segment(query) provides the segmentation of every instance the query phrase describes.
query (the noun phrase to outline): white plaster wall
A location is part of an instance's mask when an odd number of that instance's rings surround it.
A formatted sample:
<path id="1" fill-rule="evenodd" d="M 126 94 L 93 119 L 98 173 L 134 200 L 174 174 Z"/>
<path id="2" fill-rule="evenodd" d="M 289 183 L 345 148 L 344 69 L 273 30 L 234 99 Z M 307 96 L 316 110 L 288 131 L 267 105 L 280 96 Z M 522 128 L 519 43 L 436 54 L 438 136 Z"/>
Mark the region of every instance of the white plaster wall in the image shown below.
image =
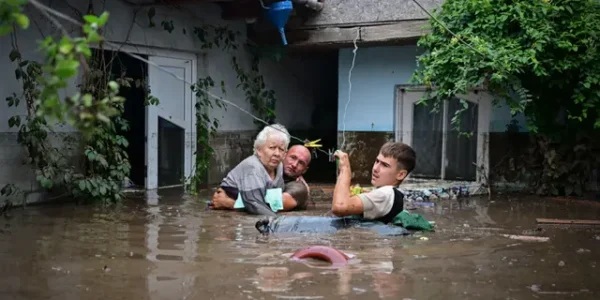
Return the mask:
<path id="1" fill-rule="evenodd" d="M 113 42 L 196 53 L 199 57 L 199 79 L 209 74 L 216 82 L 225 81 L 227 93 L 225 98 L 250 111 L 251 107 L 247 102 L 241 89 L 236 88 L 238 82 L 231 64 L 231 58 L 234 54 L 240 63 L 248 68 L 249 64 L 248 56 L 243 49 L 227 52 L 216 49 L 207 51 L 200 50 L 201 42 L 192 34 L 194 26 L 199 26 L 204 22 L 214 24 L 227 24 L 229 28 L 242 33 L 239 42 L 245 42 L 245 25 L 243 21 L 227 22 L 220 19 L 220 8 L 212 4 L 197 4 L 184 6 L 180 9 L 156 5 L 155 28 L 148 28 L 147 8 L 134 8 L 119 0 L 95 1 L 97 8 L 102 7 L 111 14 L 105 33 L 106 38 Z M 318 58 L 302 58 L 301 69 L 292 70 L 289 66 L 298 65 L 293 59 L 287 58 L 280 62 L 263 60 L 260 67 L 268 89 L 275 89 L 275 95 L 278 101 L 277 108 L 278 120 L 285 125 L 300 128 L 308 126 L 313 105 L 312 100 L 314 91 L 302 79 L 311 77 L 319 68 Z M 45 35 L 56 32 L 52 25 L 48 24 L 35 8 L 28 7 L 27 12 L 36 19 L 29 30 L 19 32 L 18 37 L 21 50 L 25 59 L 39 60 L 43 59 L 37 50 L 37 41 L 43 38 L 41 32 Z M 254 125 L 251 117 L 230 106 L 226 112 L 216 108 L 212 113 L 223 118 L 221 130 L 227 131 L 252 129 Z M 87 1 L 70 0 L 65 3 L 58 1 L 51 1 L 53 8 L 75 18 L 74 9 L 84 11 L 87 6 Z M 19 91 L 13 72 L 0 72 L 0 96 L 5 97 L 11 93 Z M 7 57 L 11 50 L 10 40 L 8 36 L 0 38 L 0 67 L 4 70 L 15 69 Z M 0 113 L 0 132 L 9 131 L 7 121 L 10 116 L 14 115 L 15 111 L 2 109 Z M 175 29 L 171 34 L 163 30 L 159 23 L 164 19 L 173 20 Z M 73 26 L 62 20 L 63 25 L 73 31 Z M 215 88 L 213 94 L 221 96 L 219 88 Z M 57 130 L 72 130 L 68 126 Z M 72 84 L 70 94 L 74 89 L 76 84 Z M 183 34 L 184 27 L 188 34 Z"/>

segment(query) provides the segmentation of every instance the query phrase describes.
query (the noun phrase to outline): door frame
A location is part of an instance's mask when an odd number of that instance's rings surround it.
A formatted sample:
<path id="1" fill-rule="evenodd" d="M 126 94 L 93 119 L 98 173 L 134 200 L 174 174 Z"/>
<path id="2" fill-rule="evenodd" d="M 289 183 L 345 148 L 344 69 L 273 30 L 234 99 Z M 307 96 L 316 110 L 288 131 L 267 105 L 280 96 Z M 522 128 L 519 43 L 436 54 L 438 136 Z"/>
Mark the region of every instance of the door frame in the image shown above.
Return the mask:
<path id="1" fill-rule="evenodd" d="M 104 45 L 104 50 L 119 51 L 148 56 L 149 62 L 154 57 L 170 59 L 189 60 L 191 65 L 191 74 L 190 83 L 196 83 L 198 74 L 198 53 L 186 51 L 180 51 L 153 47 L 145 45 L 139 46 L 135 44 L 112 41 L 109 41 L 119 47 L 112 47 L 108 45 Z M 196 98 L 190 88 L 189 84 L 186 84 L 186 92 L 191 93 L 190 108 L 191 106 L 191 124 L 189 134 L 186 132 L 185 139 L 186 156 L 184 166 L 186 180 L 186 184 L 189 183 L 189 179 L 194 175 L 195 171 L 194 167 L 197 136 L 195 122 L 196 124 L 195 104 Z M 151 167 L 157 171 L 158 167 L 158 162 L 156 159 L 152 165 L 149 158 L 149 151 L 152 152 L 149 145 L 147 133 L 150 120 L 149 117 L 154 114 L 153 110 L 157 110 L 155 106 L 147 106 L 145 110 L 146 117 L 145 124 L 146 129 L 145 146 L 145 181 L 144 185 L 146 190 L 153 190 L 158 189 L 158 172 L 151 173 Z M 152 88 L 150 73 L 150 65 L 148 65 L 148 82 Z M 158 148 L 154 149 L 156 158 L 158 155 Z M 190 145 L 190 154 L 188 155 L 188 149 L 187 145 Z M 98 45 L 94 45 L 93 48 L 99 49 Z M 158 118 L 154 121 L 158 125 Z"/>
<path id="2" fill-rule="evenodd" d="M 185 155 L 184 160 L 184 175 L 186 179 L 186 185 L 194 172 L 194 168 L 196 145 L 196 131 L 195 96 L 190 88 L 190 84 L 185 84 L 185 95 L 186 99 L 184 109 L 184 113 L 185 117 L 189 117 L 189 121 L 185 120 L 175 120 L 168 117 L 156 106 L 152 105 L 146 106 L 146 149 L 147 175 L 145 185 L 147 190 L 159 188 L 158 183 L 158 118 L 160 117 L 171 122 L 180 127 L 184 128 L 184 151 Z M 186 67 L 186 78 L 189 74 L 189 82 L 196 83 L 197 63 L 196 57 L 173 55 L 166 56 L 160 55 L 153 56 L 149 56 L 149 60 L 160 65 L 168 65 L 176 61 L 187 61 L 189 64 L 189 72 Z M 170 76 L 171 75 L 160 70 L 153 66 L 148 66 L 148 79 L 151 91 L 153 86 L 157 86 L 157 81 L 161 78 L 152 77 L 153 69 L 160 73 Z M 147 136 L 154 131 L 157 136 Z"/>
<path id="3" fill-rule="evenodd" d="M 491 106 L 493 98 L 486 90 L 474 89 L 468 95 L 460 94 L 455 96 L 473 103 L 476 103 L 478 108 L 477 139 L 477 155 L 476 182 L 480 183 L 489 178 L 489 134 L 491 110 Z M 394 113 L 394 137 L 395 141 L 399 141 L 411 146 L 413 137 L 412 131 L 413 125 L 413 104 L 419 101 L 426 92 L 426 87 L 418 85 L 402 84 L 395 86 Z M 446 150 L 446 134 L 442 134 L 443 138 L 441 160 L 441 180 L 445 180 Z M 448 108 L 448 104 L 444 103 L 442 112 L 444 120 L 442 123 L 442 129 L 444 133 L 448 130 L 446 122 L 446 117 Z M 414 92 L 410 97 L 406 97 L 406 92 Z M 481 172 L 480 166 L 483 166 L 484 172 Z"/>

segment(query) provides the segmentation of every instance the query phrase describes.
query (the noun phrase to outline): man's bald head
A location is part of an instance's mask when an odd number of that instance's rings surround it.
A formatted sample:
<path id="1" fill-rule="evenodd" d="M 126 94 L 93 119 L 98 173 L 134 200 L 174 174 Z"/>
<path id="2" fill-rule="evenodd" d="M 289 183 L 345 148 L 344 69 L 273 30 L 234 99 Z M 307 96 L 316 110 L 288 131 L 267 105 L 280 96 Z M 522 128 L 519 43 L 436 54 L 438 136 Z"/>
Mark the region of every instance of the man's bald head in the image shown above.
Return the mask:
<path id="1" fill-rule="evenodd" d="M 307 170 L 309 166 L 311 159 L 311 153 L 309 149 L 302 145 L 295 145 L 290 147 L 283 162 L 284 172 L 286 176 L 293 178 L 297 178 L 303 175 Z"/>

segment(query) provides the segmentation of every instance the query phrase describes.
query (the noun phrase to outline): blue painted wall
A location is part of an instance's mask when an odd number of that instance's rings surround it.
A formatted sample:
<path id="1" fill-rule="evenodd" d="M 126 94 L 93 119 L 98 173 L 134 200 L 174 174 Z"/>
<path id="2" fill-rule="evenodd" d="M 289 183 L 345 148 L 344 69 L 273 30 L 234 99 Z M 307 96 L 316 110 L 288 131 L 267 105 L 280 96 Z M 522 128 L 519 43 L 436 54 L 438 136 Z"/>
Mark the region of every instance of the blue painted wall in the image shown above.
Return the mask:
<path id="1" fill-rule="evenodd" d="M 416 57 L 422 52 L 415 46 L 403 46 L 399 47 L 386 47 L 358 48 L 351 79 L 351 99 L 348 105 L 345 121 L 346 125 L 346 131 L 393 131 L 394 109 L 394 88 L 396 84 L 408 83 L 416 67 Z M 339 77 L 338 84 L 339 88 L 338 99 L 338 130 L 343 130 L 344 111 L 348 98 L 349 90 L 348 76 L 353 56 L 352 49 L 341 49 L 339 53 Z"/>
<path id="2" fill-rule="evenodd" d="M 351 79 L 351 99 L 348 105 L 345 120 L 345 131 L 393 131 L 394 125 L 394 85 L 410 83 L 411 77 L 417 66 L 416 59 L 423 51 L 416 46 L 396 46 L 394 47 L 382 47 L 358 48 Z M 348 102 L 349 86 L 348 79 L 353 57 L 353 48 L 339 50 L 338 95 L 338 130 L 342 131 L 344 127 L 344 113 L 345 107 Z M 490 122 L 490 132 L 503 132 L 511 119 L 509 107 L 503 106 L 498 106 L 492 108 L 492 116 Z M 525 118 L 521 115 L 516 117 L 521 127 L 521 131 L 525 131 Z"/>

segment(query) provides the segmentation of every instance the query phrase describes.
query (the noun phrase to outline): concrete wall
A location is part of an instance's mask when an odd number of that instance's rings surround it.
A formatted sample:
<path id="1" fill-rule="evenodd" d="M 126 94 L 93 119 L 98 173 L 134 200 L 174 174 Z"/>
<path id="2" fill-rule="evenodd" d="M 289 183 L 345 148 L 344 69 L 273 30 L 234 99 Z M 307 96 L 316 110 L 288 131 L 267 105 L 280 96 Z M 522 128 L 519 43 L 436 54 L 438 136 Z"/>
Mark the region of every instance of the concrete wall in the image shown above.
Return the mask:
<path id="1" fill-rule="evenodd" d="M 342 141 L 342 133 L 345 121 L 346 144 L 351 144 L 360 155 L 352 164 L 355 178 L 368 181 L 373 158 L 377 155 L 379 147 L 386 141 L 394 139 L 394 116 L 395 86 L 399 84 L 410 84 L 410 80 L 416 68 L 417 57 L 423 51 L 413 44 L 408 46 L 359 48 L 357 52 L 351 78 L 351 98 L 344 117 L 345 106 L 348 102 L 349 86 L 348 78 L 353 58 L 352 48 L 341 49 L 339 53 L 339 63 L 338 84 L 339 88 L 338 109 L 338 146 Z M 494 166 L 494 160 L 500 160 L 505 154 L 503 149 L 491 147 L 498 144 L 495 140 L 504 141 L 506 126 L 512 119 L 509 108 L 502 102 L 492 108 L 490 120 L 490 166 Z M 524 115 L 518 115 L 514 118 L 519 121 L 520 132 L 526 132 Z"/>
<path id="2" fill-rule="evenodd" d="M 350 0 L 327 0 L 322 11 L 309 18 L 303 27 L 332 26 L 355 24 L 367 24 L 386 23 L 404 20 L 427 19 L 428 17 L 412 0 L 382 0 L 378 1 Z M 443 1 L 439 0 L 420 0 L 419 3 L 430 12 L 435 8 L 439 7 Z"/>
<path id="3" fill-rule="evenodd" d="M 206 23 L 213 24 L 227 24 L 229 28 L 243 34 L 237 39 L 240 45 L 246 41 L 245 22 L 225 22 L 220 19 L 221 12 L 217 5 L 209 4 L 198 4 L 183 6 L 179 9 L 165 6 L 156 6 L 155 28 L 148 28 L 147 7 L 143 8 L 132 7 L 119 0 L 94 1 L 95 12 L 109 11 L 111 15 L 104 34 L 109 41 L 126 44 L 150 52 L 154 49 L 193 53 L 198 57 L 198 79 L 209 75 L 218 83 L 225 81 L 227 93 L 224 97 L 251 112 L 251 106 L 245 99 L 244 92 L 236 87 L 238 83 L 235 72 L 231 65 L 231 59 L 234 54 L 240 63 L 249 68 L 249 56 L 242 47 L 236 51 L 228 52 L 217 49 L 205 51 L 201 49 L 201 42 L 192 33 L 195 27 Z M 319 72 L 323 62 L 321 58 L 302 57 L 304 58 L 288 58 L 281 62 L 263 61 L 260 66 L 267 88 L 275 90 L 275 95 L 278 100 L 277 107 L 278 121 L 292 129 L 303 129 L 309 127 L 315 96 L 323 83 L 315 80 L 306 80 L 320 77 Z M 23 103 L 18 109 L 0 109 L 0 187 L 7 183 L 15 183 L 24 190 L 35 190 L 37 185 L 32 172 L 26 165 L 22 165 L 21 160 L 26 156 L 23 150 L 16 142 L 16 133 L 8 127 L 7 120 L 13 115 L 18 114 L 25 115 Z M 45 36 L 60 33 L 35 7 L 28 6 L 26 12 L 32 19 L 31 26 L 28 30 L 17 32 L 18 42 L 24 59 L 41 61 L 43 58 L 37 50 L 37 42 Z M 231 106 L 225 111 L 214 109 L 210 114 L 221 118 L 221 129 L 220 136 L 225 137 L 244 135 L 252 136 L 256 129 L 251 117 Z M 4 98 L 20 90 L 13 71 L 14 67 L 7 56 L 12 50 L 10 36 L 0 37 L 0 69 L 4 70 L 0 75 L 0 97 Z M 240 154 L 240 145 L 244 149 L 248 149 L 248 144 L 238 137 L 235 144 L 224 144 L 217 138 L 212 143 L 218 151 L 214 158 L 215 164 L 220 165 L 220 171 L 212 175 L 218 179 L 228 167 L 237 163 L 244 155 Z M 51 7 L 72 17 L 77 18 L 77 12 L 86 10 L 88 1 L 69 0 L 65 2 L 61 1 L 45 1 L 46 4 L 51 3 Z M 165 19 L 174 21 L 175 30 L 171 33 L 162 29 L 160 22 Z M 67 22 L 60 21 L 74 37 L 79 30 Z M 69 126 L 58 126 L 54 129 L 59 132 L 73 132 Z M 72 94 L 75 90 L 75 81 L 64 94 Z M 220 96 L 220 88 L 216 87 L 213 92 Z"/>

